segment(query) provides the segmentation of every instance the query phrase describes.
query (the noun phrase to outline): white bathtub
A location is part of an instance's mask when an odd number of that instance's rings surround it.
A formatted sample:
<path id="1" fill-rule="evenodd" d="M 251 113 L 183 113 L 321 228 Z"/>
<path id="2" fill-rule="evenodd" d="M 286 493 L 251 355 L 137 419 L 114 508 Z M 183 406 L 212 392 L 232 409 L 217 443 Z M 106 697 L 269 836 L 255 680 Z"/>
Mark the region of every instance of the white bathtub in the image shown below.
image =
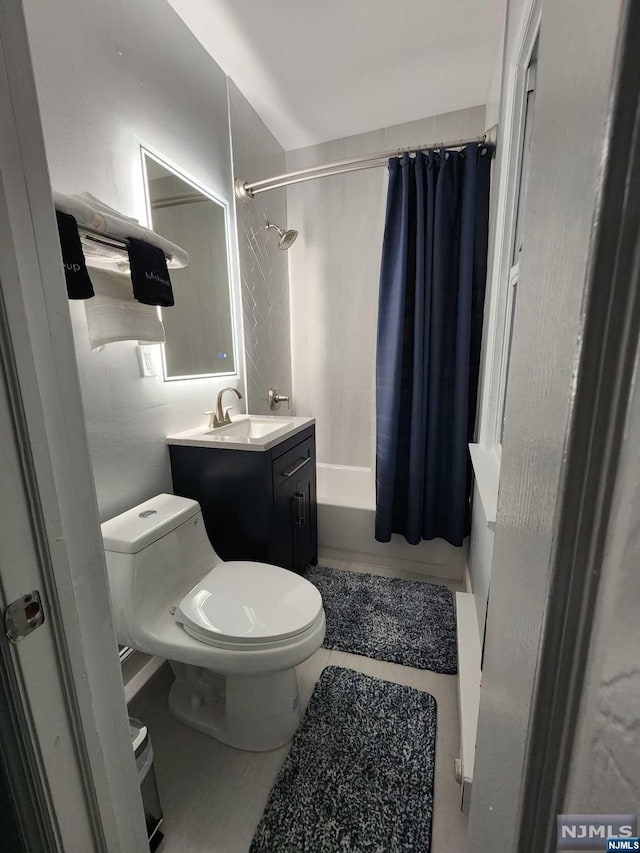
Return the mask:
<path id="1" fill-rule="evenodd" d="M 467 546 L 456 548 L 440 538 L 412 546 L 402 536 L 394 535 L 388 544 L 375 541 L 375 481 L 373 469 L 368 468 L 317 463 L 318 535 L 320 557 L 330 557 L 381 566 L 396 566 L 412 572 L 448 579 L 462 580 L 467 556 Z"/>

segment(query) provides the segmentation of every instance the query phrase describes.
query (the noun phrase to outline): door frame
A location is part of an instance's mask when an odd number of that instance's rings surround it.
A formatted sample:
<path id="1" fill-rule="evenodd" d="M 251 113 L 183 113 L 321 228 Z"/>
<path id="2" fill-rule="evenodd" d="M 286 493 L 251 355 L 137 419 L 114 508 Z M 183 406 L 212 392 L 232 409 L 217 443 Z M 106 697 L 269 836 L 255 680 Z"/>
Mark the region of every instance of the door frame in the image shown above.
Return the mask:
<path id="1" fill-rule="evenodd" d="M 619 458 L 633 382 L 640 328 L 640 121 L 640 59 L 635 51 L 640 35 L 640 6 L 628 0 L 621 0 L 610 9 L 592 0 L 585 5 L 577 1 L 560 4 L 545 2 L 542 8 L 540 72 L 545 78 L 546 111 L 536 139 L 547 143 L 532 154 L 539 158 L 562 147 L 576 165 L 548 202 L 558 204 L 557 241 L 540 197 L 527 205 L 538 238 L 535 259 L 523 257 L 532 281 L 528 306 L 544 300 L 557 311 L 548 321 L 556 338 L 568 320 L 565 346 L 550 354 L 551 339 L 540 338 L 540 322 L 520 345 L 518 397 L 510 386 L 507 402 L 514 416 L 505 433 L 510 442 L 502 471 L 492 578 L 493 611 L 490 618 L 482 688 L 468 850 L 507 849 L 523 853 L 552 853 L 556 848 L 556 816 L 564 811 L 568 781 L 581 745 L 575 741 L 576 725 L 584 709 L 584 676 L 593 660 L 592 629 L 598 601 L 605 543 L 611 531 L 612 496 L 617 477 L 634 475 L 619 470 Z M 574 92 L 574 114 L 584 107 L 579 94 L 590 100 L 583 112 L 590 136 L 583 158 L 575 138 L 583 129 L 571 114 L 563 128 L 559 92 Z M 559 75 L 578 50 L 583 50 L 584 68 L 576 64 L 564 90 Z M 579 209 L 570 241 L 562 242 L 562 225 Z M 540 395 L 545 375 L 561 381 L 547 383 L 546 401 Z M 567 298 L 554 304 L 549 298 L 554 287 Z M 532 406 L 540 401 L 543 415 L 526 408 L 526 393 Z M 567 32 L 574 33 L 573 51 L 565 49 Z M 545 165 L 555 177 L 562 160 Z M 589 91 L 580 75 L 590 66 Z M 588 55 L 585 48 L 597 49 L 601 40 L 602 54 Z M 581 210 L 575 189 L 583 190 Z M 534 374 L 539 383 L 526 381 Z"/>
<path id="2" fill-rule="evenodd" d="M 21 816 L 38 815 L 42 850 L 136 852 L 148 849 L 141 799 L 131 744 L 116 640 L 112 623 L 108 583 L 53 204 L 24 15 L 20 2 L 0 3 L 0 250 L 0 414 L 4 414 L 0 474 L 15 490 L 2 493 L 3 509 L 19 520 L 14 529 L 4 529 L 0 549 L 0 606 L 34 588 L 43 593 L 45 624 L 16 645 L 1 637 L 1 691 L 20 741 L 18 752 L 2 754 Z"/>
<path id="3" fill-rule="evenodd" d="M 612 88 L 604 169 L 599 197 L 594 214 L 591 249 L 587 275 L 583 342 L 566 453 L 566 469 L 558 515 L 539 672 L 533 703 L 517 852 L 553 853 L 557 847 L 555 815 L 562 813 L 589 660 L 607 537 L 610 531 L 612 503 L 629 404 L 634 388 L 640 332 L 640 75 L 640 5 L 630 2 L 622 16 Z"/>

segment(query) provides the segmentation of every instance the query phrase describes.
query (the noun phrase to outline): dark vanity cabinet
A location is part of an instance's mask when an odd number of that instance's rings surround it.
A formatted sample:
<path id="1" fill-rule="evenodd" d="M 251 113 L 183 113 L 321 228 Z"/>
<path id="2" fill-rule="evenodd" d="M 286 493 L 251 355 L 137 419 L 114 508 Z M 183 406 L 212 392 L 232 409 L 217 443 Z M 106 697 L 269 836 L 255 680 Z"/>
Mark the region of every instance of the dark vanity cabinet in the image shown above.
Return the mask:
<path id="1" fill-rule="evenodd" d="M 196 499 L 200 504 L 209 538 L 218 555 L 225 561 L 247 560 L 271 563 L 301 573 L 311 563 L 317 563 L 317 523 L 315 429 L 311 426 L 267 450 L 220 449 L 215 447 L 169 445 L 174 489 L 175 494 Z"/>

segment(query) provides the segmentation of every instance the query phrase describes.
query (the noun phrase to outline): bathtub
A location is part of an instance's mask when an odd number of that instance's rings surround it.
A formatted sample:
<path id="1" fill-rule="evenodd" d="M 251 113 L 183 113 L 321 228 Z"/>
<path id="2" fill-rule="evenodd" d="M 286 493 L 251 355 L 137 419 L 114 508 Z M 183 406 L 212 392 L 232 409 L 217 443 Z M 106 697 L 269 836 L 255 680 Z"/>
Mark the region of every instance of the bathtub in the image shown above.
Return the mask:
<path id="1" fill-rule="evenodd" d="M 467 546 L 457 548 L 441 539 L 424 541 L 414 546 L 396 534 L 388 544 L 375 541 L 375 480 L 372 468 L 317 463 L 318 539 L 320 560 L 332 558 L 381 566 L 395 566 L 414 573 L 462 581 L 467 557 Z"/>

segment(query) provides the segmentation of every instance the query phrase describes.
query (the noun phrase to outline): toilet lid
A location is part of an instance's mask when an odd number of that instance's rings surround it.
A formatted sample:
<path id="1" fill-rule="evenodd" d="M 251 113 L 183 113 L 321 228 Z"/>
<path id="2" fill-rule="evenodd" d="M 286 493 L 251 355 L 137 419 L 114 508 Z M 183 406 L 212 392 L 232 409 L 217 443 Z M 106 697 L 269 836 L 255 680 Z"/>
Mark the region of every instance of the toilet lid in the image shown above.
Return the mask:
<path id="1" fill-rule="evenodd" d="M 183 624 L 188 633 L 194 633 L 206 642 L 261 643 L 289 638 L 305 631 L 318 617 L 322 609 L 322 598 L 317 588 L 307 580 L 292 572 L 272 565 L 252 562 L 235 561 L 220 563 L 199 582 L 182 600 L 176 612 L 176 619 Z"/>

